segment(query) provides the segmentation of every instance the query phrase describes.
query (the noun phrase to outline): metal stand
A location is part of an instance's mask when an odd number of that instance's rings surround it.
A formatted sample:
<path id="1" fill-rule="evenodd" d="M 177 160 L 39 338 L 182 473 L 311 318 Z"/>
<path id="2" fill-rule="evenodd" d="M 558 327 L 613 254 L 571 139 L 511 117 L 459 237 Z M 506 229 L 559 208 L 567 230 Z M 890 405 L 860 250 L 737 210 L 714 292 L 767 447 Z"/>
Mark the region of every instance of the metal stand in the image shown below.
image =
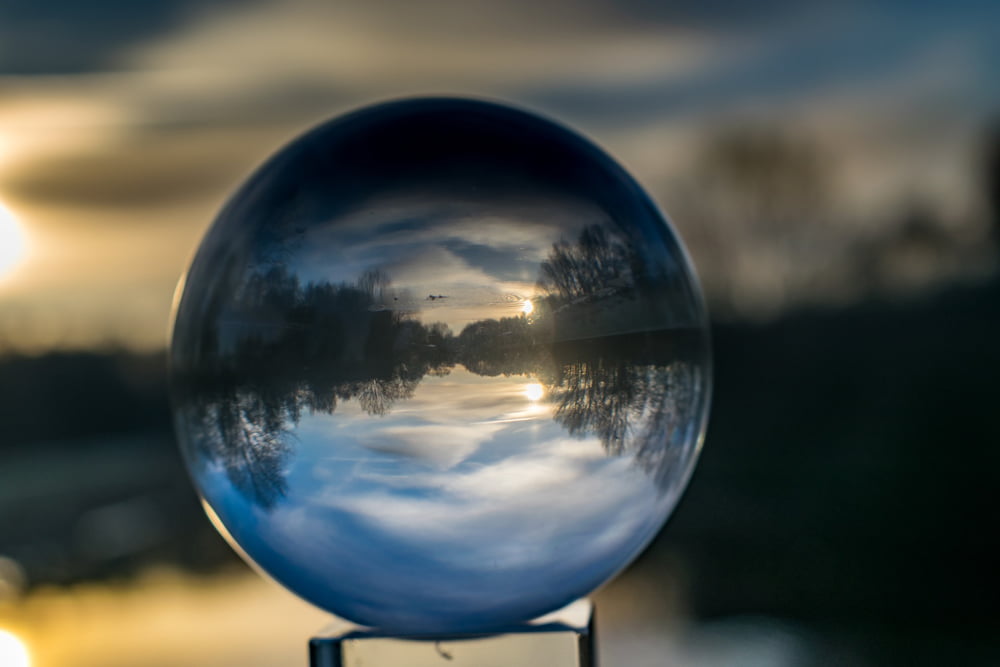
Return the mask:
<path id="1" fill-rule="evenodd" d="M 310 667 L 596 667 L 593 604 L 588 600 L 579 600 L 563 609 L 525 624 L 505 629 L 499 635 L 394 636 L 340 622 L 327 627 L 310 642 Z"/>

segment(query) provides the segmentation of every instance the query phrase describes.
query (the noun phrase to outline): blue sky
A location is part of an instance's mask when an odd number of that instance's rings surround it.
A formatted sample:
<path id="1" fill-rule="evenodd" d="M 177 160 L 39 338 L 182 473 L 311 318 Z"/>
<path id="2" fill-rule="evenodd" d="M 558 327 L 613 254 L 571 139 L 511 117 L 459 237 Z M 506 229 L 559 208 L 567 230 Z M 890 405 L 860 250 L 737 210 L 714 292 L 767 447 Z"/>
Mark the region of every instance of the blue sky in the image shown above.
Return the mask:
<path id="1" fill-rule="evenodd" d="M 663 489 L 628 455 L 608 457 L 597 437 L 571 437 L 552 417 L 552 405 L 530 389 L 538 381 L 526 376 L 484 378 L 457 367 L 446 377 L 425 377 L 412 399 L 398 402 L 384 418 L 366 415 L 354 401 L 342 401 L 332 415 L 306 415 L 289 436 L 294 448 L 285 468 L 288 494 L 271 509 L 259 507 L 233 487 L 223 470 L 208 462 L 198 475 L 204 494 L 243 547 L 266 571 L 298 592 L 355 620 L 365 620 L 369 609 L 381 609 L 386 625 L 442 623 L 446 617 L 466 623 L 509 622 L 531 617 L 577 598 L 617 571 L 651 539 L 677 499 L 680 488 Z M 674 443 L 687 453 L 674 464 L 686 469 L 695 451 L 694 442 Z"/>

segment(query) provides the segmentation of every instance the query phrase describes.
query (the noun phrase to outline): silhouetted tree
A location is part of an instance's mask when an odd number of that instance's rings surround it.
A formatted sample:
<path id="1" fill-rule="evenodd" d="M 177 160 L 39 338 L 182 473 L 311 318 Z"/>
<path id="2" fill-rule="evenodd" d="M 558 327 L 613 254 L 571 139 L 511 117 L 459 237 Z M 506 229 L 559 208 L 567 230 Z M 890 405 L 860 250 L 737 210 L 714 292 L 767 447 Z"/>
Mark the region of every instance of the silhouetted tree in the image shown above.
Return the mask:
<path id="1" fill-rule="evenodd" d="M 541 267 L 539 285 L 544 294 L 533 315 L 473 321 L 456 337 L 443 323 L 423 324 L 410 313 L 388 307 L 395 295 L 389 275 L 380 270 L 365 271 L 355 283 L 302 283 L 278 263 L 248 277 L 231 303 L 223 304 L 211 320 L 216 342 L 203 372 L 177 373 L 190 399 L 192 436 L 202 455 L 224 467 L 235 488 L 262 507 L 272 507 L 286 492 L 282 468 L 292 449 L 291 432 L 304 412 L 333 414 L 340 401 L 353 400 L 371 417 L 387 416 L 397 402 L 411 398 L 424 375 L 447 374 L 456 363 L 479 375 L 532 375 L 546 384 L 555 407 L 554 419 L 575 436 L 596 436 L 610 455 L 630 454 L 659 481 L 670 457 L 662 452 L 691 411 L 688 403 L 675 397 L 691 395 L 677 365 L 669 366 L 661 353 L 668 348 L 654 331 L 614 340 L 599 337 L 586 344 L 558 343 L 552 339 L 552 318 L 590 318 L 603 299 L 637 299 L 635 275 L 642 265 L 628 243 L 597 224 L 583 229 L 576 243 L 557 242 Z"/>
<path id="2" fill-rule="evenodd" d="M 542 291 L 562 304 L 608 295 L 635 286 L 635 279 L 632 273 L 634 254 L 625 240 L 608 232 L 606 226 L 594 224 L 584 228 L 575 244 L 562 239 L 555 243 L 547 259 L 541 263 L 538 285 Z"/>
<path id="3" fill-rule="evenodd" d="M 233 485 L 250 500 L 265 508 L 273 507 L 277 501 L 285 495 L 287 487 L 282 468 L 290 451 L 288 425 L 298 419 L 298 414 L 287 412 L 288 404 L 281 396 L 266 396 L 251 391 L 235 390 L 214 400 L 194 402 L 186 406 L 187 418 L 196 432 L 196 446 L 200 454 L 222 466 Z"/>

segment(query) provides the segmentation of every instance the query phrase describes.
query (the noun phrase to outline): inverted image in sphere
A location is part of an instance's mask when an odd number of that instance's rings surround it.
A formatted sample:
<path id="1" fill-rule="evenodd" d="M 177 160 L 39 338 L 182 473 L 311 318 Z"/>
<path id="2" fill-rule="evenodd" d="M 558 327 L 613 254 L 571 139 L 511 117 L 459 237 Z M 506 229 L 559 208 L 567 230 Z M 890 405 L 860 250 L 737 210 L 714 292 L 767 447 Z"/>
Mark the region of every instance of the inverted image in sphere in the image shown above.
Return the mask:
<path id="1" fill-rule="evenodd" d="M 176 429 L 195 484 L 221 529 L 249 560 L 304 599 L 354 622 L 400 633 L 488 631 L 540 616 L 587 594 L 628 564 L 653 538 L 677 502 L 697 459 L 706 420 L 710 379 L 706 319 L 696 280 L 677 237 L 638 185 L 608 156 L 574 133 L 537 116 L 496 104 L 456 99 L 420 99 L 373 106 L 320 125 L 276 154 L 239 189 L 207 232 L 188 273 L 177 309 L 170 353 Z"/>

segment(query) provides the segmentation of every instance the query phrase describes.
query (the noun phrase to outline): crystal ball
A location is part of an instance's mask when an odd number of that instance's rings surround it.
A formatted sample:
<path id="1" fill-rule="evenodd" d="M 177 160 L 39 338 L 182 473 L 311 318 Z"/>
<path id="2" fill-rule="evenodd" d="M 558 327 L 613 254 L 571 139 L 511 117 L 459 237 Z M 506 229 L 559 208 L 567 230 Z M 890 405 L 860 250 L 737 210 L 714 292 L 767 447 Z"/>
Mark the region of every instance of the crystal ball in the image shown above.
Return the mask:
<path id="1" fill-rule="evenodd" d="M 637 183 L 607 154 L 566 128 L 525 111 L 487 102 L 456 99 L 418 99 L 374 105 L 319 125 L 279 151 L 238 189 L 206 233 L 179 292 L 171 344 L 171 382 L 177 435 L 193 480 L 215 525 L 249 562 L 306 600 L 352 622 L 400 633 L 487 631 L 530 620 L 585 596 L 624 568 L 654 537 L 678 501 L 700 451 L 708 409 L 710 373 L 706 315 L 696 278 L 678 237 Z"/>

